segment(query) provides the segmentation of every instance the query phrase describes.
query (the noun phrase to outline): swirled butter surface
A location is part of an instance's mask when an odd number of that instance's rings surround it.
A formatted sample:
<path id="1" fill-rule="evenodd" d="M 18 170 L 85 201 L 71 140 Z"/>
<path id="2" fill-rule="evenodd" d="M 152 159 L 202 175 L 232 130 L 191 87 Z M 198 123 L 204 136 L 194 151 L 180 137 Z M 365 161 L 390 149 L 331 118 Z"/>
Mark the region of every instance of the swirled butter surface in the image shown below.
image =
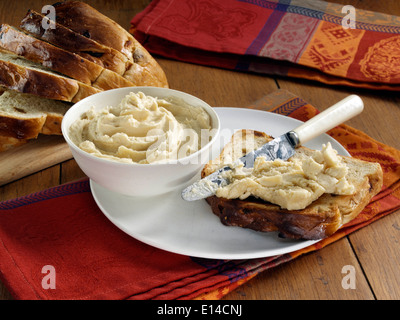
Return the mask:
<path id="1" fill-rule="evenodd" d="M 68 131 L 71 139 L 78 147 L 87 152 L 98 157 L 125 163 L 136 163 L 143 164 L 167 162 L 185 157 L 199 150 L 204 143 L 209 141 L 202 141 L 202 130 L 211 130 L 211 120 L 209 115 L 202 107 L 189 105 L 181 99 L 174 97 L 160 99 L 146 95 L 142 92 L 136 93 L 131 92 L 116 106 L 110 106 L 98 111 L 93 107 L 78 120 L 73 123 Z"/>
<path id="2" fill-rule="evenodd" d="M 287 161 L 276 159 L 273 161 L 267 161 L 265 157 L 257 157 L 254 163 L 254 168 L 245 168 L 243 165 L 235 167 L 230 171 L 226 171 L 225 176 L 231 181 L 227 186 L 217 189 L 216 196 L 231 199 L 239 198 L 243 200 L 251 196 L 253 196 L 278 205 L 282 208 L 290 210 L 300 210 L 305 208 L 323 194 L 327 193 L 341 195 L 349 195 L 355 193 L 355 187 L 347 179 L 348 168 L 329 143 L 323 146 L 322 150 L 317 150 L 310 156 L 298 151 Z"/>

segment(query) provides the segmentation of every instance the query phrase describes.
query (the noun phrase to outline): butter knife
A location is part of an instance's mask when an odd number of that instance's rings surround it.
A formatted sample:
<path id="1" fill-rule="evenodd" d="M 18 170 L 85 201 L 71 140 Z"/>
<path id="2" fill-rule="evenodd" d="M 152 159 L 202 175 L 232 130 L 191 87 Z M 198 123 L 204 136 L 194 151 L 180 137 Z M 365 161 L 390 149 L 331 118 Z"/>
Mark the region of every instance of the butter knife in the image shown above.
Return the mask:
<path id="1" fill-rule="evenodd" d="M 195 182 L 184 189 L 181 194 L 183 199 L 187 201 L 193 201 L 202 199 L 214 195 L 217 189 L 228 185 L 230 182 L 224 173 L 241 164 L 248 168 L 252 168 L 257 157 L 262 156 L 266 157 L 266 161 L 277 159 L 287 160 L 294 154 L 297 147 L 361 113 L 364 107 L 363 102 L 359 96 L 355 95 L 350 95 L 296 128 L 276 138 L 242 157 L 235 162 L 232 167 L 225 166 L 204 178 Z"/>

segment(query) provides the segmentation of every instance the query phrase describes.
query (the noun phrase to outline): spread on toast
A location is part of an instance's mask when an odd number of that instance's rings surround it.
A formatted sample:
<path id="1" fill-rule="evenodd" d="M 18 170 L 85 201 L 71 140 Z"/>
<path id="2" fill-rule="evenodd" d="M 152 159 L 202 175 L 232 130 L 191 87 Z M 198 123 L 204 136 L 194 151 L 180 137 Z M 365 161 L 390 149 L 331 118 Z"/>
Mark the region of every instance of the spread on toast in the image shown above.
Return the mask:
<path id="1" fill-rule="evenodd" d="M 216 196 L 231 199 L 238 198 L 243 200 L 251 196 L 276 204 L 283 208 L 290 210 L 302 210 L 325 193 L 329 193 L 339 195 L 349 195 L 355 193 L 355 188 L 347 179 L 348 168 L 337 155 L 337 151 L 333 149 L 330 143 L 323 145 L 322 150 L 309 155 L 297 151 L 287 162 L 277 158 L 273 161 L 268 161 L 263 157 L 258 157 L 255 161 L 253 168 L 246 168 L 242 165 L 224 173 L 231 183 L 221 188 L 217 188 Z"/>
<path id="2" fill-rule="evenodd" d="M 236 198 L 229 199 L 224 197 L 212 196 L 206 199 L 214 214 L 218 216 L 224 225 L 251 229 L 257 231 L 266 232 L 277 231 L 281 237 L 296 239 L 305 239 L 316 240 L 328 237 L 334 233 L 343 225 L 352 220 L 365 208 L 372 198 L 382 189 L 383 177 L 382 169 L 379 163 L 369 162 L 350 157 L 340 156 L 326 148 L 325 161 L 322 169 L 319 162 L 322 151 L 317 151 L 304 147 L 300 147 L 295 151 L 306 159 L 312 158 L 316 163 L 311 161 L 307 164 L 302 164 L 301 169 L 316 174 L 329 172 L 330 176 L 336 176 L 338 181 L 344 173 L 349 185 L 344 184 L 344 190 L 348 189 L 348 194 L 324 193 L 302 209 L 294 210 L 283 208 L 279 205 L 250 195 L 244 199 Z M 209 162 L 203 169 L 201 173 L 202 178 L 214 172 L 227 164 L 232 163 L 247 153 L 274 139 L 263 132 L 251 130 L 240 130 L 235 132 L 230 141 L 223 149 L 219 157 Z M 277 177 L 270 178 L 265 174 L 264 184 L 273 184 L 279 182 L 281 178 Z M 243 146 L 245 141 L 253 141 L 251 149 L 234 146 Z M 335 188 L 340 186 L 335 183 Z M 338 159 L 340 164 L 336 166 Z"/>

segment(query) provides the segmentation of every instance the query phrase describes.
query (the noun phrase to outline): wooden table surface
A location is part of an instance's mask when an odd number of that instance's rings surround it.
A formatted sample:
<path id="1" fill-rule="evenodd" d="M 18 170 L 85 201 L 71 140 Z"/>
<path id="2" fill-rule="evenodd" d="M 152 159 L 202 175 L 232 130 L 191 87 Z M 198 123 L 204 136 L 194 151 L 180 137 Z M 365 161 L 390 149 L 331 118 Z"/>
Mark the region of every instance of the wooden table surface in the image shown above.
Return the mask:
<path id="1" fill-rule="evenodd" d="M 300 257 L 290 262 L 262 273 L 229 294 L 224 298 L 242 300 L 259 299 L 400 299 L 400 212 L 395 212 L 348 236 L 318 251 Z M 328 86 L 318 83 L 300 80 L 242 73 L 189 64 L 155 57 L 165 71 L 171 87 L 197 96 L 214 106 L 243 107 L 280 88 L 288 90 L 301 97 L 321 110 L 326 108 L 348 95 L 353 93 L 357 94 L 365 101 L 365 111 L 347 124 L 363 131 L 372 137 L 400 150 L 400 97 L 399 93 L 378 92 Z M 83 177 L 84 175 L 73 160 L 69 160 L 0 187 L 0 201 L 25 195 Z M 93 0 L 87 2 L 120 24 L 125 28 L 129 28 L 129 20 L 150 2 L 149 0 L 121 0 L 115 1 Z M 1 0 L 0 5 L 0 14 L 1 22 L 17 25 L 29 7 L 40 11 L 43 5 L 50 2 L 29 0 L 7 1 Z M 352 5 L 358 8 L 392 14 L 400 16 L 400 1 L 394 0 L 379 1 L 373 0 L 330 0 L 333 2 Z M 356 289 L 346 289 L 342 288 L 342 268 L 347 265 L 354 266 L 356 273 Z M 13 299 L 7 289 L 0 282 L 0 299 Z"/>

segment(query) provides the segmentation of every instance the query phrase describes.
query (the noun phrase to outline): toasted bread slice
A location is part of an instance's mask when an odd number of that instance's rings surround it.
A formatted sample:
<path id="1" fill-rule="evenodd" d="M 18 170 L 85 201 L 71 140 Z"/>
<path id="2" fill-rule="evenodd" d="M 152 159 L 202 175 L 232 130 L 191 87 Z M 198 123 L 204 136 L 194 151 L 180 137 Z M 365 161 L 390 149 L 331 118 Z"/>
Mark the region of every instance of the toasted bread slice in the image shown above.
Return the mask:
<path id="1" fill-rule="evenodd" d="M 297 239 L 320 239 L 328 237 L 338 230 L 341 226 L 355 218 L 381 189 L 383 181 L 383 174 L 380 164 L 368 162 L 349 157 L 340 156 L 348 167 L 348 180 L 355 185 L 356 192 L 351 195 L 342 195 L 324 194 L 304 209 L 300 210 L 289 210 L 283 209 L 277 205 L 252 197 L 244 200 L 234 199 L 226 199 L 213 196 L 205 199 L 210 205 L 214 214 L 218 216 L 223 224 L 230 226 L 237 226 L 263 232 L 278 231 L 282 237 Z M 251 130 L 240 130 L 235 133 L 230 141 L 224 148 L 218 158 L 209 162 L 202 170 L 202 178 L 208 175 L 227 164 L 232 163 L 234 160 L 272 140 L 273 138 L 264 133 Z M 300 147 L 295 151 L 310 156 L 314 151 L 305 147 Z"/>

